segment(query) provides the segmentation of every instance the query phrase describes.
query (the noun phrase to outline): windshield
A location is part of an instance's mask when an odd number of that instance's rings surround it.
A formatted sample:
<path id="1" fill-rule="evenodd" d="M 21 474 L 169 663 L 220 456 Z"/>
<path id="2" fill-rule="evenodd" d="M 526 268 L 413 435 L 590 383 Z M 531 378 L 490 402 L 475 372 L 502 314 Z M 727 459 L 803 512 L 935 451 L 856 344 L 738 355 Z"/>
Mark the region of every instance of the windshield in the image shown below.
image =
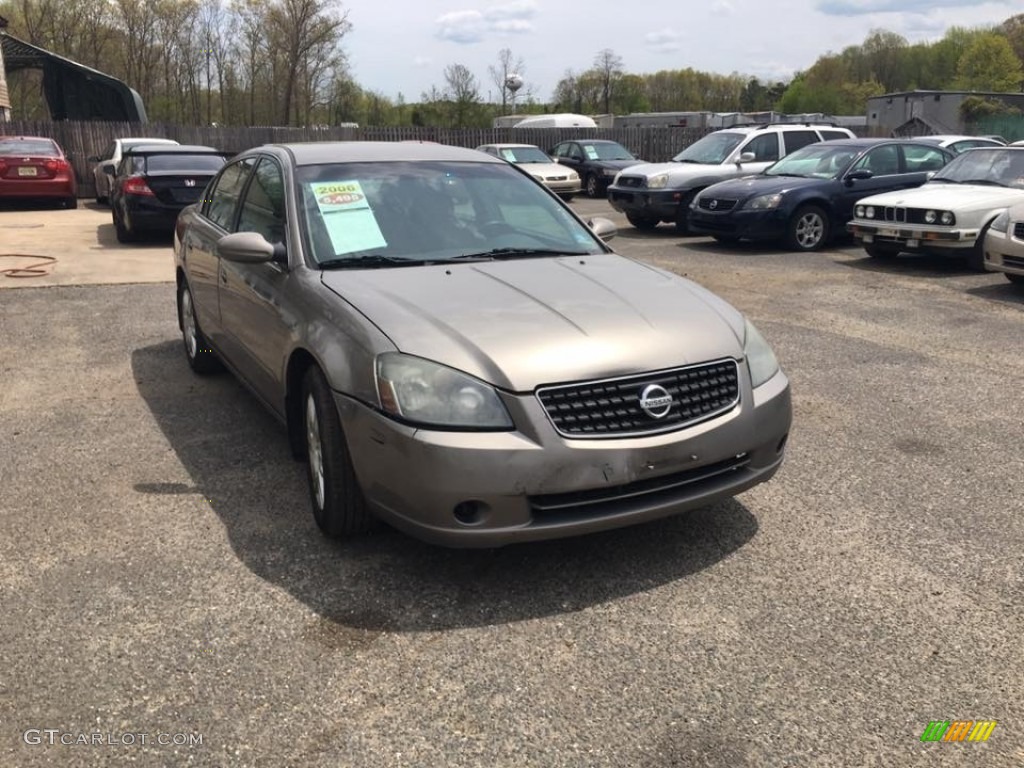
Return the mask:
<path id="1" fill-rule="evenodd" d="M 614 142 L 598 143 L 594 143 L 580 142 L 585 156 L 589 160 L 601 160 L 605 161 L 620 160 L 636 160 L 635 156 L 630 153 L 626 148 Z"/>
<path id="2" fill-rule="evenodd" d="M 1010 187 L 1024 189 L 1024 150 L 1004 148 L 975 148 L 960 154 L 934 176 L 933 181 L 950 181 L 960 183 L 973 183 L 994 184 Z"/>
<path id="3" fill-rule="evenodd" d="M 43 139 L 0 139 L 0 155 L 42 156 L 55 157 L 59 156 L 59 152 L 55 144 L 51 141 Z"/>
<path id="4" fill-rule="evenodd" d="M 836 179 L 844 173 L 858 153 L 855 148 L 840 146 L 831 146 L 819 143 L 804 147 L 791 153 L 771 166 L 763 173 L 770 176 L 794 176 L 825 179 Z"/>
<path id="5" fill-rule="evenodd" d="M 594 254 L 606 252 L 600 240 L 542 187 L 507 164 L 464 162 L 424 162 L 335 163 L 297 168 L 297 179 L 308 249 L 317 263 L 337 266 L 411 262 L 535 255 Z"/>
<path id="6" fill-rule="evenodd" d="M 552 164 L 552 159 L 537 147 L 503 147 L 498 149 L 499 155 L 504 160 L 514 163 L 537 163 Z"/>
<path id="7" fill-rule="evenodd" d="M 688 147 L 673 158 L 673 162 L 685 162 L 705 164 L 721 164 L 739 144 L 746 134 L 733 132 L 715 132 L 704 137 Z"/>

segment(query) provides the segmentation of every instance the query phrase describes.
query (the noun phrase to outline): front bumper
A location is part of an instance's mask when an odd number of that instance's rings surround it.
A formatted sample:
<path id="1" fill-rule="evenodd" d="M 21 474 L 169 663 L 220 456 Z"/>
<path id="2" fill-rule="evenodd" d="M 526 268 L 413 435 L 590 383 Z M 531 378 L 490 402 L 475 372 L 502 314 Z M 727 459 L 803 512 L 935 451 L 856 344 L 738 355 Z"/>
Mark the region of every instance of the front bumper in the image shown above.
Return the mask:
<path id="1" fill-rule="evenodd" d="M 789 213 L 778 209 L 770 210 L 752 210 L 736 209 L 718 214 L 699 208 L 690 208 L 688 220 L 690 230 L 696 233 L 727 236 L 731 238 L 751 240 L 781 240 L 785 235 Z"/>
<path id="2" fill-rule="evenodd" d="M 1006 233 L 989 230 L 986 237 L 984 252 L 985 265 L 988 270 L 1024 276 L 1024 237 L 1018 238 L 1010 234 L 1015 230 L 1012 221 Z M 1021 226 L 1024 222 L 1017 225 Z"/>
<path id="3" fill-rule="evenodd" d="M 49 179 L 0 179 L 0 198 L 12 199 L 51 198 L 68 198 L 77 196 L 77 186 L 74 180 L 66 176 L 59 176 Z"/>
<path id="4" fill-rule="evenodd" d="M 543 181 L 543 184 L 551 191 L 557 194 L 576 194 L 582 192 L 581 180 L 578 177 L 574 180 L 555 181 L 549 180 Z"/>
<path id="5" fill-rule="evenodd" d="M 623 187 L 612 184 L 608 189 L 608 200 L 614 209 L 625 214 L 632 214 L 651 219 L 674 221 L 683 198 L 689 194 L 688 190 L 673 189 L 651 190 L 640 187 Z"/>
<path id="6" fill-rule="evenodd" d="M 893 244 L 906 251 L 956 249 L 969 249 L 974 246 L 979 235 L 979 229 L 965 229 L 919 225 L 910 225 L 893 222 L 868 223 L 859 219 L 847 224 L 847 231 L 862 243 Z"/>
<path id="7" fill-rule="evenodd" d="M 335 395 L 357 476 L 368 501 L 381 518 L 421 540 L 452 547 L 489 547 L 596 532 L 657 519 L 724 500 L 772 477 L 781 465 L 792 418 L 789 381 L 781 372 L 753 392 L 743 365 L 740 404 L 730 412 L 677 432 L 643 437 L 585 440 L 559 437 L 535 395 L 503 396 L 520 431 L 467 433 L 424 430 L 402 425 L 343 395 Z"/>
<path id="8" fill-rule="evenodd" d="M 178 215 L 188 205 L 184 204 L 169 205 L 147 196 L 125 196 L 124 203 L 124 208 L 130 220 L 132 230 L 136 232 L 148 231 L 169 233 L 173 231 Z"/>

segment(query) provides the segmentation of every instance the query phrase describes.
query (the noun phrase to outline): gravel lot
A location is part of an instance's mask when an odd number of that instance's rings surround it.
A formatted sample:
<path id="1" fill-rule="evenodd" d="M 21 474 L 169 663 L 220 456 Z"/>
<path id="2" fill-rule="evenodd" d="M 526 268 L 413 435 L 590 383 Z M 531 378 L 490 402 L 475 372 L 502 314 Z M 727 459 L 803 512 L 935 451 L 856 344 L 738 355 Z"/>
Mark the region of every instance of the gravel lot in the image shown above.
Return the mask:
<path id="1" fill-rule="evenodd" d="M 172 284 L 111 269 L 108 285 L 34 287 L 33 280 L 1 281 L 0 323 L 0 766 L 475 766 L 497 767 L 1024 766 L 1024 522 L 1022 436 L 1024 432 L 1024 294 L 1001 277 L 926 258 L 876 265 L 850 244 L 809 256 L 630 229 L 603 201 L 578 201 L 575 208 L 620 222 L 617 250 L 694 278 L 746 311 L 769 339 L 793 382 L 795 422 L 786 465 L 775 479 L 725 504 L 655 524 L 577 539 L 487 551 L 439 550 L 386 530 L 346 544 L 323 540 L 311 519 L 301 465 L 291 462 L 283 431 L 229 375 L 201 380 L 190 375 L 178 341 Z M 919 742 L 930 720 L 998 720 L 987 744 Z M 45 215 L 77 217 L 84 234 L 64 233 L 59 256 L 73 260 L 75 243 L 93 249 L 110 213 L 90 208 Z M 146 254 L 170 277 L 169 248 L 148 244 Z M 0 238 L 20 214 L 0 211 Z M 103 744 L 59 744 L 94 734 Z"/>

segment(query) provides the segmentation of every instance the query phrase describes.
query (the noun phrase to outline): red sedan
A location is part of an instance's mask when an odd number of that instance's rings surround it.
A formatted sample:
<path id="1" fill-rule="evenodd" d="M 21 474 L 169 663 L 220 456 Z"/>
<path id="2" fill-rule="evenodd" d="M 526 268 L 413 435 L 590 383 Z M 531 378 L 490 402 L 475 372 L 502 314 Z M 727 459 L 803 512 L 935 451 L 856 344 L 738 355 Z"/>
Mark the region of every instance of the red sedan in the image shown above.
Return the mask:
<path id="1" fill-rule="evenodd" d="M 23 200 L 35 198 L 57 200 L 66 208 L 77 208 L 77 183 L 74 172 L 62 149 L 51 138 L 19 136 L 0 136 L 0 199 L 12 199 Z"/>

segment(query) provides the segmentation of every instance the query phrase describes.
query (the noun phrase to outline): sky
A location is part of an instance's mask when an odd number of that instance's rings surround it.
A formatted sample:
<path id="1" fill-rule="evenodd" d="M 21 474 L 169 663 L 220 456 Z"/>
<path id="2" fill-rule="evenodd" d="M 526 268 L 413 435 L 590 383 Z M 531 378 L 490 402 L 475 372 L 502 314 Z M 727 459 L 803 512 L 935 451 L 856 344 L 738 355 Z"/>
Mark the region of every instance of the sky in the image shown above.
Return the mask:
<path id="1" fill-rule="evenodd" d="M 686 68 L 726 75 L 734 72 L 768 81 L 787 80 L 796 72 L 810 67 L 821 55 L 863 42 L 873 29 L 880 28 L 900 34 L 912 43 L 939 40 L 950 26 L 974 27 L 998 24 L 1024 9 L 1017 0 L 632 0 L 340 0 L 353 27 L 343 42 L 355 81 L 365 89 L 414 103 L 433 86 L 443 88 L 445 66 L 461 63 L 475 75 L 483 100 L 500 101 L 500 92 L 487 69 L 497 65 L 499 52 L 506 47 L 525 64 L 521 75 L 537 101 L 550 102 L 556 84 L 569 68 L 577 72 L 590 68 L 599 51 L 610 48 L 622 59 L 625 71 L 635 74 Z"/>

